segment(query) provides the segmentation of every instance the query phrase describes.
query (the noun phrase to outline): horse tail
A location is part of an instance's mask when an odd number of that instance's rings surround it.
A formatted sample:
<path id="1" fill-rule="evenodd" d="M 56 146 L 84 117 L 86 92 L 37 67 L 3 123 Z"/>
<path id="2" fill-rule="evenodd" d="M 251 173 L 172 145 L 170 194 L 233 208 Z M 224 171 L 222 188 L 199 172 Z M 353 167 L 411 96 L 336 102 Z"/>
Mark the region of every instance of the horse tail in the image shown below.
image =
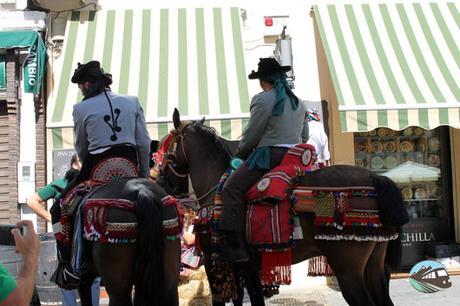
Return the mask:
<path id="1" fill-rule="evenodd" d="M 136 213 L 138 225 L 137 226 L 136 251 L 137 255 L 134 272 L 135 270 L 134 283 L 135 287 L 134 306 L 140 306 L 162 305 L 160 299 L 163 292 L 163 249 L 164 245 L 162 229 L 162 205 L 160 200 L 155 196 L 154 192 L 146 188 L 140 188 L 137 198 L 137 208 Z"/>
<path id="2" fill-rule="evenodd" d="M 386 253 L 385 262 L 390 269 L 390 270 L 394 270 L 398 269 L 401 262 L 402 255 L 401 236 L 401 226 L 396 226 L 398 237 L 394 240 L 390 240 L 388 244 Z"/>
<path id="3" fill-rule="evenodd" d="M 402 195 L 400 191 L 394 182 L 390 179 L 384 176 L 379 176 L 377 175 L 373 177 L 373 184 L 376 189 L 377 195 L 377 202 L 380 218 L 381 224 L 389 226 L 401 226 L 409 221 L 409 216 L 403 201 Z"/>

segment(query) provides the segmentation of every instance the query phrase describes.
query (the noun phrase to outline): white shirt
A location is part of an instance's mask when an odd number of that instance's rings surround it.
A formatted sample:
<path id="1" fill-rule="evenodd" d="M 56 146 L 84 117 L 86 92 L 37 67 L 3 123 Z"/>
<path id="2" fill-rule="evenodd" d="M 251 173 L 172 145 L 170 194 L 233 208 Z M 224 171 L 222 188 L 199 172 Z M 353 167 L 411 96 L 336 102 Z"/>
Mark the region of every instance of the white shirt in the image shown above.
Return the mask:
<path id="1" fill-rule="evenodd" d="M 328 138 L 324 130 L 324 127 L 322 123 L 317 121 L 311 120 L 313 121 L 309 121 L 309 138 L 307 143 L 313 145 L 317 152 L 318 162 L 322 162 L 326 161 L 330 159 L 330 153 L 328 147 Z"/>

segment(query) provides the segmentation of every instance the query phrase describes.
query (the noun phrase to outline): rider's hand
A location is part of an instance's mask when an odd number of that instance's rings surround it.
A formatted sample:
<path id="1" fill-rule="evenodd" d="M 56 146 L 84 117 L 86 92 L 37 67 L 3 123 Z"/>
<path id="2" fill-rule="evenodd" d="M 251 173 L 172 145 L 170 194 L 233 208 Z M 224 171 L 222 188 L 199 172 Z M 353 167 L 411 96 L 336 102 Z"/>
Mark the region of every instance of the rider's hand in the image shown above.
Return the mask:
<path id="1" fill-rule="evenodd" d="M 30 260 L 35 261 L 38 259 L 40 248 L 40 242 L 37 234 L 34 229 L 33 224 L 30 220 L 24 220 L 17 223 L 16 228 L 11 231 L 14 237 L 16 246 L 16 251 L 22 255 L 24 260 Z M 23 227 L 25 228 L 25 233 L 23 236 L 18 228 Z"/>

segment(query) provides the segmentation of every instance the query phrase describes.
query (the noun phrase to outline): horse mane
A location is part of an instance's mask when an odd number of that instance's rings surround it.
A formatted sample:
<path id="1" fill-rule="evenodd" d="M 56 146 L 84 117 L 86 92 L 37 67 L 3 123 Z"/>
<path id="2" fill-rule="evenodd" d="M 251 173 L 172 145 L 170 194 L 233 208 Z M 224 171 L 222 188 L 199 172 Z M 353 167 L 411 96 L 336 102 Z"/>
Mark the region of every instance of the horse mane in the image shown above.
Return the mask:
<path id="1" fill-rule="evenodd" d="M 190 125 L 196 132 L 211 141 L 212 144 L 215 145 L 216 150 L 222 153 L 223 157 L 227 158 L 229 161 L 233 154 L 229 147 L 224 141 L 224 139 L 219 136 L 218 133 L 215 128 L 204 125 L 201 121 L 193 121 Z"/>

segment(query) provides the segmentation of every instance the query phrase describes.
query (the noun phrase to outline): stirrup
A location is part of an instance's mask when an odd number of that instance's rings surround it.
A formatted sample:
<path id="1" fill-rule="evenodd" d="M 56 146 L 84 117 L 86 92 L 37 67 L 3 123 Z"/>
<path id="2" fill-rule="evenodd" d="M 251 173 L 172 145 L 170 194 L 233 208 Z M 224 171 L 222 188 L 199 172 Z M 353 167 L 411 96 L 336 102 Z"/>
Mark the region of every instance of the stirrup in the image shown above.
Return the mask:
<path id="1" fill-rule="evenodd" d="M 59 287 L 67 290 L 74 289 L 78 288 L 80 284 L 80 277 L 62 264 L 59 264 L 58 267 L 51 277 L 51 281 L 55 282 L 58 286 Z"/>

